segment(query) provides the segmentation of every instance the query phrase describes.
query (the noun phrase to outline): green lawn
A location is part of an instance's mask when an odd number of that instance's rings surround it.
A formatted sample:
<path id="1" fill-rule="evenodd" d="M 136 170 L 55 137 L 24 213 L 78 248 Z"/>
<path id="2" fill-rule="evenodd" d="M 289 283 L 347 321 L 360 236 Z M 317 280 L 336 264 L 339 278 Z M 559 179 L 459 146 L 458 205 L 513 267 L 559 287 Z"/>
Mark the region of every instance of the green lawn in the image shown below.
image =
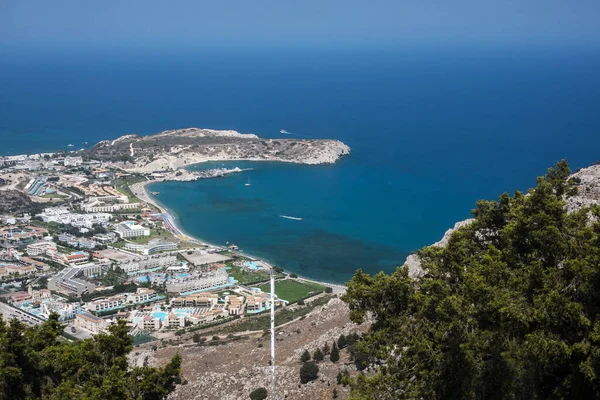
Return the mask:
<path id="1" fill-rule="evenodd" d="M 68 198 L 68 196 L 56 193 L 56 192 L 53 193 L 45 194 L 42 196 L 40 197 L 46 198 L 59 199 L 63 199 Z"/>
<path id="2" fill-rule="evenodd" d="M 303 282 L 290 279 L 278 281 L 275 282 L 275 294 L 281 299 L 292 303 L 304 298 L 308 297 L 310 292 L 321 292 L 325 290 L 325 286 L 310 282 Z M 269 283 L 258 286 L 263 292 L 270 292 L 270 285 Z"/>
<path id="3" fill-rule="evenodd" d="M 256 272 L 247 272 L 243 271 L 241 267 L 229 264 L 230 269 L 227 270 L 228 274 L 232 277 L 237 280 L 239 284 L 246 284 L 260 282 L 265 281 L 269 279 L 269 273 L 265 271 L 261 270 Z"/>

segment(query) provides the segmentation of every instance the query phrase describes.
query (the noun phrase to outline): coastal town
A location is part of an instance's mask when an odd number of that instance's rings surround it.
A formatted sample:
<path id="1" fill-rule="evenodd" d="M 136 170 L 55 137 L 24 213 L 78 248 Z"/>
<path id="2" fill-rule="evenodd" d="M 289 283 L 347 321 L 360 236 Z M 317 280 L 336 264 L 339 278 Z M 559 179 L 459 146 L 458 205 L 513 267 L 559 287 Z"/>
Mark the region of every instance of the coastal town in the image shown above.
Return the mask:
<path id="1" fill-rule="evenodd" d="M 30 325 L 39 324 L 55 312 L 63 324 L 65 337 L 84 339 L 106 331 L 120 320 L 126 321 L 130 334 L 138 344 L 180 336 L 185 333 L 222 325 L 239 323 L 240 319 L 253 317 L 269 311 L 272 304 L 281 309 L 342 291 L 343 287 L 305 280 L 243 253 L 235 244 L 211 245 L 185 235 L 167 211 L 159 206 L 145 190 L 148 183 L 165 180 L 188 180 L 214 178 L 246 171 L 239 168 L 189 172 L 185 169 L 133 172 L 124 168 L 122 161 L 97 160 L 84 153 L 66 151 L 52 153 L 0 157 L 0 312 L 5 319 L 16 318 Z M 276 276 L 276 296 L 271 298 L 269 280 L 272 273 Z"/>

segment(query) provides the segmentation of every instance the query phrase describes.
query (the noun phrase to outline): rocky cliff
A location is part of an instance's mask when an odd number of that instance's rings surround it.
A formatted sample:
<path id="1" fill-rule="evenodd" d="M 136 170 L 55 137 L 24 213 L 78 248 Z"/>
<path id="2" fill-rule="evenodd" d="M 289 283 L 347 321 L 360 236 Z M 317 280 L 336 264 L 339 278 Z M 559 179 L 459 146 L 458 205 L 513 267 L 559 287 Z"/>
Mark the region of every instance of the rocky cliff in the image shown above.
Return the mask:
<path id="1" fill-rule="evenodd" d="M 179 168 L 196 163 L 207 161 L 238 160 L 271 161 L 289 162 L 307 164 L 326 164 L 335 162 L 344 155 L 349 154 L 350 148 L 339 140 L 316 139 L 262 139 L 253 134 L 244 134 L 228 130 L 222 131 L 207 129 L 190 128 L 167 131 L 154 135 L 147 136 L 127 135 L 112 141 L 102 141 L 90 149 L 81 152 L 84 157 L 117 163 L 123 168 L 138 172 L 161 171 Z"/>

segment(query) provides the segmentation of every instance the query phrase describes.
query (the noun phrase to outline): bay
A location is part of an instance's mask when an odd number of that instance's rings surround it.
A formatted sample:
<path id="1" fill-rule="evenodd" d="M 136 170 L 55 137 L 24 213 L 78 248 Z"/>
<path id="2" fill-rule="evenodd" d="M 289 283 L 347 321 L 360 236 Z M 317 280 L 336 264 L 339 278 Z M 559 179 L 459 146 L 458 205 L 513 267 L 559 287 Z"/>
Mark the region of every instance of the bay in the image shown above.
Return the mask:
<path id="1" fill-rule="evenodd" d="M 281 137 L 281 128 L 296 134 L 297 138 L 336 138 L 350 145 L 352 153 L 333 166 L 230 162 L 227 166 L 252 166 L 254 171 L 221 179 L 184 183 L 162 183 L 151 186 L 163 204 L 177 214 L 183 227 L 190 233 L 214 243 L 234 242 L 245 250 L 307 277 L 338 282 L 346 281 L 357 267 L 370 272 L 391 271 L 412 251 L 439 239 L 457 220 L 467 218 L 477 199 L 493 198 L 505 191 L 523 190 L 535 184 L 535 177 L 564 157 L 577 169 L 600 159 L 600 56 L 597 48 L 556 48 L 442 49 L 404 49 L 340 51 L 248 50 L 147 52 L 84 51 L 65 54 L 16 52 L 0 59 L 0 155 L 66 149 L 70 142 L 78 147 L 129 133 L 150 134 L 165 130 L 192 126 L 250 132 L 266 137 Z M 280 215 L 299 216 L 303 221 L 284 219 Z M 197 166 L 205 169 L 222 163 Z M 252 187 L 243 185 L 250 176 Z"/>

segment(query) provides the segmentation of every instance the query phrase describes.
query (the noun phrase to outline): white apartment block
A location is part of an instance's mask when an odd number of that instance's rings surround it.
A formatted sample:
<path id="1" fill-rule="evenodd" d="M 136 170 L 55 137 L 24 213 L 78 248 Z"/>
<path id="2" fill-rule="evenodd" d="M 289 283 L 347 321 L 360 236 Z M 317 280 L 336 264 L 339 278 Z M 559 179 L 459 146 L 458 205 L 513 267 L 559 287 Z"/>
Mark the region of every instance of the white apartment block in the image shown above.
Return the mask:
<path id="1" fill-rule="evenodd" d="M 81 208 L 85 211 L 89 213 L 95 213 L 102 212 L 111 213 L 123 210 L 127 210 L 140 208 L 140 203 L 130 203 L 126 202 L 122 203 L 108 203 L 103 201 L 98 198 L 92 198 L 90 201 L 82 205 Z M 124 198 L 127 199 L 127 197 Z"/>
<path id="2" fill-rule="evenodd" d="M 138 252 L 145 255 L 151 255 L 163 251 L 170 251 L 177 250 L 178 247 L 176 243 L 162 241 L 159 239 L 153 239 L 147 244 L 126 243 L 124 247 L 127 250 Z"/>
<path id="3" fill-rule="evenodd" d="M 64 160 L 64 166 L 78 166 L 82 164 L 83 162 L 82 157 L 72 157 L 66 156 Z"/>
<path id="4" fill-rule="evenodd" d="M 154 318 L 148 315 L 143 317 L 140 326 L 141 329 L 153 331 L 151 330 L 159 330 L 161 326 L 161 320 L 158 318 Z"/>
<path id="5" fill-rule="evenodd" d="M 179 265 L 179 261 L 175 255 L 165 254 L 156 255 L 138 258 L 124 261 L 117 265 L 127 273 L 132 273 L 140 271 L 144 271 L 157 268 L 165 268 L 171 266 Z"/>
<path id="6" fill-rule="evenodd" d="M 57 247 L 55 242 L 50 241 L 42 241 L 34 243 L 27 245 L 27 254 L 30 256 L 38 256 L 46 254 L 49 251 L 56 251 Z"/>
<path id="7" fill-rule="evenodd" d="M 86 303 L 86 306 L 89 311 L 95 312 L 99 312 L 116 309 L 125 305 L 127 297 L 126 295 L 117 295 L 102 299 L 101 299 Z"/>
<path id="8" fill-rule="evenodd" d="M 121 223 L 117 224 L 115 228 L 115 232 L 122 238 L 138 237 L 143 236 L 150 236 L 150 228 L 145 227 L 138 225 L 132 222 L 128 221 Z"/>
<path id="9" fill-rule="evenodd" d="M 105 331 L 108 326 L 108 321 L 98 317 L 85 313 L 83 314 L 78 314 L 75 319 L 74 324 L 75 328 L 85 329 L 95 334 Z"/>
<path id="10" fill-rule="evenodd" d="M 95 224 L 99 224 L 106 227 L 112 215 L 105 213 L 79 214 L 73 213 L 65 207 L 51 207 L 46 209 L 39 215 L 44 222 L 55 222 L 63 224 L 69 224 L 78 227 L 90 228 Z"/>
<path id="11" fill-rule="evenodd" d="M 138 288 L 136 293 L 128 294 L 127 297 L 127 303 L 140 303 L 147 302 L 158 299 L 158 295 L 154 290 L 145 288 Z"/>
<path id="12" fill-rule="evenodd" d="M 193 276 L 189 278 L 169 280 L 166 284 L 167 291 L 171 293 L 181 293 L 206 290 L 221 286 L 225 286 L 230 284 L 228 275 L 223 269 L 215 272 L 206 274 L 202 276 Z"/>
<path id="13" fill-rule="evenodd" d="M 76 237 L 69 234 L 63 233 L 58 236 L 58 240 L 66 243 L 70 246 L 81 248 L 89 249 L 93 249 L 99 244 L 94 241 L 89 239 Z"/>
<path id="14" fill-rule="evenodd" d="M 174 314 L 169 314 L 166 318 L 165 324 L 170 328 L 175 328 L 184 327 L 185 325 L 185 318 L 183 317 L 179 317 L 178 315 Z"/>
<path id="15" fill-rule="evenodd" d="M 92 293 L 95 289 L 95 285 L 80 278 L 99 274 L 102 270 L 100 265 L 89 263 L 81 266 L 65 268 L 48 280 L 48 289 L 68 295 L 73 295 L 80 298 L 83 294 Z"/>

